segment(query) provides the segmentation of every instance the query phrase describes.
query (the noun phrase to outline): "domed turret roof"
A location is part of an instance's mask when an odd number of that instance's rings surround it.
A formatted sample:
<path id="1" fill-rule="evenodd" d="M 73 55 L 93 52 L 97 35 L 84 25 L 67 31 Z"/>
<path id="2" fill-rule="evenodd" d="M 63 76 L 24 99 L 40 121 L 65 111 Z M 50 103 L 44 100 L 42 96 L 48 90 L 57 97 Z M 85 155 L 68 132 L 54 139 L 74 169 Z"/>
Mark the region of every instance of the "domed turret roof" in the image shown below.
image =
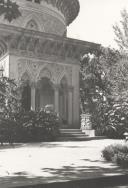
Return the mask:
<path id="1" fill-rule="evenodd" d="M 69 25 L 77 16 L 79 12 L 80 7 L 79 2 L 78 0 L 42 0 L 40 1 L 44 1 L 48 3 L 49 4 L 53 4 L 51 5 L 55 7 L 63 13 L 67 21 L 67 25 Z"/>
<path id="2" fill-rule="evenodd" d="M 56 8 L 63 14 L 66 19 L 67 25 L 69 25 L 77 16 L 79 12 L 80 6 L 80 5 L 78 0 L 28 0 L 26 1 L 34 2 L 39 4 L 45 2 L 48 4 L 52 4 L 51 5 Z"/>

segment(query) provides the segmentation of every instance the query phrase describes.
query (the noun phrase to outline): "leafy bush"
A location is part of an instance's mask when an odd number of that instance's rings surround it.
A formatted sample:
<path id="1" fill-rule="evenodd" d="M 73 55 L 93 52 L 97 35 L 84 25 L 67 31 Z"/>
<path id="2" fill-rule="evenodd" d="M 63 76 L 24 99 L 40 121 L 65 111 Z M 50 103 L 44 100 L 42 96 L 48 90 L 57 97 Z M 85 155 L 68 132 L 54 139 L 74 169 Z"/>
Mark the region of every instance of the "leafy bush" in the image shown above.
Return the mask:
<path id="1" fill-rule="evenodd" d="M 56 139 L 59 134 L 59 120 L 56 114 L 52 113 L 47 113 L 42 111 L 40 112 L 36 112 L 32 111 L 28 112 L 25 112 L 21 111 L 23 112 L 12 113 L 11 117 L 9 116 L 2 117 L 2 115 L 1 114 L 0 129 L 0 137 L 1 143 L 3 142 L 7 142 L 11 143 L 16 142 L 32 142 L 47 141 L 51 141 Z"/>
<path id="2" fill-rule="evenodd" d="M 126 145 L 116 144 L 118 145 L 111 145 L 106 147 L 102 152 L 103 157 L 108 161 L 111 161 L 116 163 L 120 166 L 123 167 L 128 168 L 128 145 L 124 144 Z"/>
<path id="3" fill-rule="evenodd" d="M 119 154 L 118 152 L 116 156 L 115 154 L 116 161 L 118 165 L 124 168 L 128 168 L 128 153 L 123 153 L 119 152 Z"/>
<path id="4" fill-rule="evenodd" d="M 123 137 L 124 131 L 125 133 L 128 129 L 128 123 L 127 125 L 128 119 L 128 103 L 126 102 L 121 101 L 118 101 L 114 102 L 111 106 L 106 113 L 107 125 L 105 129 L 105 133 L 108 137 L 113 138 L 123 138 L 124 136 Z"/>
<path id="5" fill-rule="evenodd" d="M 106 147 L 102 152 L 104 158 L 108 161 L 112 161 L 112 159 L 114 156 L 114 148 L 111 144 L 110 146 Z"/>

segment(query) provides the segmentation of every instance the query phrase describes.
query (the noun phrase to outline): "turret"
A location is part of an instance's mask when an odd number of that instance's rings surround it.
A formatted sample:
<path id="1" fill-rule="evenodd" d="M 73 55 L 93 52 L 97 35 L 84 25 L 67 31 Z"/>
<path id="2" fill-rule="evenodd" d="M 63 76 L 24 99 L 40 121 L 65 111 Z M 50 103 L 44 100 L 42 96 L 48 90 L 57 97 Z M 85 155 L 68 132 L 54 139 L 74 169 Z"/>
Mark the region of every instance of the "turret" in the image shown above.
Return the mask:
<path id="1" fill-rule="evenodd" d="M 54 34 L 62 36 L 65 35 L 65 34 L 67 30 L 67 26 L 73 22 L 73 21 L 77 16 L 79 12 L 79 8 L 80 8 L 78 0 L 15 0 L 16 2 L 19 6 L 21 13 L 22 16 L 15 20 L 13 20 L 10 24 L 8 21 L 4 20 L 4 17 L 0 16 L 0 23 L 3 23 L 9 25 L 9 24 L 15 26 L 25 28 L 30 30 L 34 30 L 42 32 Z"/>

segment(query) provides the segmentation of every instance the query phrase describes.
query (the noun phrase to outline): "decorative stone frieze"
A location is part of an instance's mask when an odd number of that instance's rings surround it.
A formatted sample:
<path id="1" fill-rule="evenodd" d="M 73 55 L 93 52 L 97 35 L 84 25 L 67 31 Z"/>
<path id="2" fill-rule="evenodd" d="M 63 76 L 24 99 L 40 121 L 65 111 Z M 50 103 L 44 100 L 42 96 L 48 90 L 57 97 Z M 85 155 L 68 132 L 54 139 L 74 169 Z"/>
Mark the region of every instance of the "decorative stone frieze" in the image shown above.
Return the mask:
<path id="1" fill-rule="evenodd" d="M 71 59 L 75 59 L 80 60 L 80 57 L 87 53 L 96 53 L 100 50 L 100 45 L 94 43 L 86 42 L 81 41 L 73 39 L 69 39 L 62 37 L 52 35 L 45 33 L 34 31 L 30 31 L 23 29 L 18 29 L 10 26 L 8 32 L 8 26 L 2 25 L 0 27 L 0 32 L 3 33 L 2 39 L 3 43 L 9 48 L 7 49 L 9 52 L 13 52 L 17 54 L 21 54 L 21 55 L 25 54 L 28 56 L 32 56 L 37 58 L 39 57 L 43 57 L 46 55 L 52 56 L 56 56 L 62 59 L 68 58 Z M 9 32 L 10 34 L 7 33 Z"/>

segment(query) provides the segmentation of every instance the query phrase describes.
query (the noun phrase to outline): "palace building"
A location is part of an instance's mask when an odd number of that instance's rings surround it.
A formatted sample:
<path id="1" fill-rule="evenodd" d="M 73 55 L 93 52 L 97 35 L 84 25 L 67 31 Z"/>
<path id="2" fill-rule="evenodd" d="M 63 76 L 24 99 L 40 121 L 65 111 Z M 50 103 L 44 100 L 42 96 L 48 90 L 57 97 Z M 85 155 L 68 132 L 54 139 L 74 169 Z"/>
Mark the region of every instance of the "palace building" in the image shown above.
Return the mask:
<path id="1" fill-rule="evenodd" d="M 79 0 L 15 0 L 20 8 L 21 16 L 10 23 L 1 16 L 0 19 L 0 64 L 4 69 L 4 75 L 16 80 L 19 85 L 22 81 L 20 95 L 24 99 L 22 104 L 25 110 L 39 110 L 43 108 L 48 104 L 53 105 L 55 110 L 59 115 L 63 123 L 63 127 L 68 128 L 80 128 L 80 112 L 79 81 L 80 59 L 84 54 L 91 53 L 96 53 L 99 49 L 101 45 L 97 44 L 73 39 L 66 37 L 68 27 L 78 15 L 80 8 Z"/>

